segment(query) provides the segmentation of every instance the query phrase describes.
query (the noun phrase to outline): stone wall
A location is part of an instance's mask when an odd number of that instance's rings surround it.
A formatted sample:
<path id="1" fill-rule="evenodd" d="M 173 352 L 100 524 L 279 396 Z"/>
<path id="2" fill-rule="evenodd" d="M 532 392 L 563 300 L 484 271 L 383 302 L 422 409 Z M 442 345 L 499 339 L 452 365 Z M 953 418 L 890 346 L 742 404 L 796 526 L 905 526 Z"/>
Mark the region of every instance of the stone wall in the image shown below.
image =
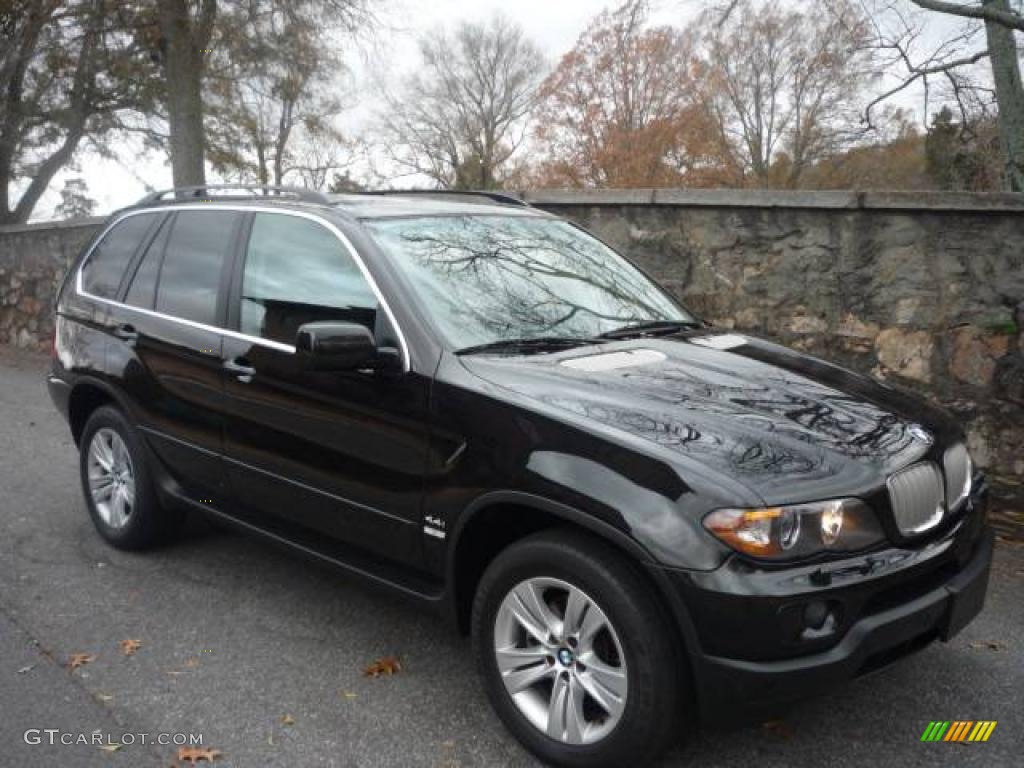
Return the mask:
<path id="1" fill-rule="evenodd" d="M 534 205 L 577 220 L 631 256 L 700 315 L 720 325 L 766 336 L 921 392 L 953 411 L 968 425 L 972 450 L 1005 492 L 1024 496 L 1024 196 L 917 193 L 784 192 L 691 190 L 526 191 L 522 196 Z M 46 349 L 52 334 L 51 306 L 54 290 L 68 263 L 99 226 L 98 219 L 0 229 L 0 341 Z"/>
<path id="2" fill-rule="evenodd" d="M 37 224 L 0 227 L 0 343 L 6 342 L 25 348 L 49 349 L 54 331 L 52 309 L 54 297 L 68 266 L 88 240 L 95 234 L 103 220 L 95 218 Z"/>

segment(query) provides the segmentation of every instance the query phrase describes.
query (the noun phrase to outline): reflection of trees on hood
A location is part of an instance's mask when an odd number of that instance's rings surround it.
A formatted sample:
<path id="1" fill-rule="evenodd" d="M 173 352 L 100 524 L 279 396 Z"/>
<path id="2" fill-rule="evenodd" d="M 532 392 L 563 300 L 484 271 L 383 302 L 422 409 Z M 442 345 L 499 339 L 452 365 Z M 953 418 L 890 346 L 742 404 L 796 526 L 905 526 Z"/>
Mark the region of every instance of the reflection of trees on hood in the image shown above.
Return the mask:
<path id="1" fill-rule="evenodd" d="M 707 370 L 670 362 L 657 366 L 595 374 L 576 373 L 580 383 L 570 398 L 558 393 L 565 383 L 565 372 L 552 376 L 549 387 L 542 383 L 537 396 L 544 402 L 644 438 L 662 446 L 699 459 L 718 457 L 746 475 L 782 477 L 788 475 L 820 476 L 834 471 L 823 451 L 837 450 L 848 456 L 883 460 L 897 456 L 914 443 L 902 419 L 873 405 L 803 379 L 799 383 L 801 394 L 786 391 L 793 385 L 785 378 L 768 378 L 743 384 L 708 386 Z M 623 379 L 628 379 L 632 395 L 629 404 L 622 403 Z M 554 362 L 537 366 L 559 366 Z"/>
<path id="2" fill-rule="evenodd" d="M 627 270 L 597 243 L 578 236 L 566 225 L 552 223 L 478 223 L 470 219 L 461 219 L 438 234 L 435 226 L 404 232 L 401 239 L 419 266 L 451 278 L 450 284 L 475 293 L 489 300 L 460 308 L 498 337 L 505 337 L 510 328 L 527 328 L 541 335 L 557 329 L 577 329 L 579 334 L 593 333 L 594 324 L 582 317 L 586 315 L 618 325 L 665 317 L 665 307 L 651 301 L 649 287 L 640 275 Z"/>

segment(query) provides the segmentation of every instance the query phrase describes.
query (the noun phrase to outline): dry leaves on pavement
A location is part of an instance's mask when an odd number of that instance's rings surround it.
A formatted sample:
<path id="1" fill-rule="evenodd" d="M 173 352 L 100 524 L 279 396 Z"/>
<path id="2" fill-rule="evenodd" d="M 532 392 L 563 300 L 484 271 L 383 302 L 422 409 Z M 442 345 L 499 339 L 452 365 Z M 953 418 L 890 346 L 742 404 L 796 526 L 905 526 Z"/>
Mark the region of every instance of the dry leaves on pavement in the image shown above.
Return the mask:
<path id="1" fill-rule="evenodd" d="M 194 766 L 199 762 L 212 762 L 221 758 L 223 753 L 217 749 L 197 747 L 178 747 L 177 759 Z"/>
<path id="2" fill-rule="evenodd" d="M 70 670 L 73 670 L 90 663 L 96 659 L 95 654 L 79 653 L 73 653 L 68 658 L 67 665 Z"/>
<path id="3" fill-rule="evenodd" d="M 392 675 L 401 671 L 402 667 L 398 657 L 392 656 L 386 656 L 370 664 L 364 671 L 364 676 L 376 678 L 385 675 Z"/>
<path id="4" fill-rule="evenodd" d="M 1003 650 L 1007 647 L 1004 643 L 997 641 L 993 641 L 980 641 L 972 642 L 968 645 L 974 649 L 985 648 L 996 651 Z"/>
<path id="5" fill-rule="evenodd" d="M 119 643 L 122 653 L 126 656 L 132 656 L 140 648 L 142 644 L 140 640 L 132 639 L 123 639 Z"/>

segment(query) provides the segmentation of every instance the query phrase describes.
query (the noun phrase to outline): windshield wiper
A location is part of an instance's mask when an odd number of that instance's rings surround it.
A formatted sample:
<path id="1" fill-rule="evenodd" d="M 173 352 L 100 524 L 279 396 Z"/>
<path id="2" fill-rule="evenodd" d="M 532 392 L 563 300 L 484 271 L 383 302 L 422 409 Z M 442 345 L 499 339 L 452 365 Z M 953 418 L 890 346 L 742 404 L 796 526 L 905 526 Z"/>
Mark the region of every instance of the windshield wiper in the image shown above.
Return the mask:
<path id="1" fill-rule="evenodd" d="M 667 321 L 659 320 L 628 325 L 599 334 L 597 338 L 608 339 L 622 339 L 657 334 L 667 334 L 682 330 L 707 327 L 704 323 L 697 321 Z"/>
<path id="2" fill-rule="evenodd" d="M 531 353 L 570 348 L 590 344 L 600 343 L 598 339 L 591 338 L 550 336 L 527 338 L 505 339 L 483 344 L 465 347 L 454 351 L 458 355 L 462 355 L 491 352 L 524 352 Z"/>

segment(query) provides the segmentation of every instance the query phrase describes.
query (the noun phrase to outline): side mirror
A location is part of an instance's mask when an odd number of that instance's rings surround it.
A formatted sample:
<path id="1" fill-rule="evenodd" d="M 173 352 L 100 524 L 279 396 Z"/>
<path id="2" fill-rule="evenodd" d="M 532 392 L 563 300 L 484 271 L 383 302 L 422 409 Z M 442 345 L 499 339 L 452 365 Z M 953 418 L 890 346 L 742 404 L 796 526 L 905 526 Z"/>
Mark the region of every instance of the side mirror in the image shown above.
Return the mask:
<path id="1" fill-rule="evenodd" d="M 304 364 L 308 369 L 322 372 L 351 370 L 376 367 L 378 352 L 375 340 L 369 329 L 361 324 L 341 322 L 322 321 L 306 323 L 298 329 L 296 340 L 296 353 L 301 356 Z"/>

